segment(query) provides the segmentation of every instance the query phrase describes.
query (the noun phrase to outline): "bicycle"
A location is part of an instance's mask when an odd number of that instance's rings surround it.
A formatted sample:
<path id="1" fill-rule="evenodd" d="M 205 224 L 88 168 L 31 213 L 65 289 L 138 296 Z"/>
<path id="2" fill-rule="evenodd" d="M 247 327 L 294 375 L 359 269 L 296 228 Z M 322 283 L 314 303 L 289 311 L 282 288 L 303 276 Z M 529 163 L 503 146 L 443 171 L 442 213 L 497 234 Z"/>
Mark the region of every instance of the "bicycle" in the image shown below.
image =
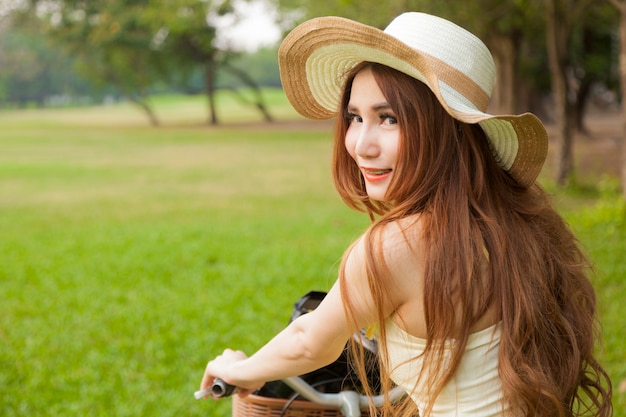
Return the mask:
<path id="1" fill-rule="evenodd" d="M 285 384 L 295 391 L 297 394 L 313 404 L 316 404 L 323 407 L 327 407 L 331 410 L 338 410 L 345 417 L 360 417 L 362 414 L 361 410 L 368 409 L 371 401 L 375 407 L 382 407 L 384 400 L 384 395 L 377 395 L 373 397 L 369 397 L 361 394 L 353 390 L 347 390 L 334 393 L 323 393 L 318 391 L 311 385 L 299 377 L 295 376 L 281 380 Z M 218 379 L 208 390 L 195 391 L 194 395 L 196 399 L 200 399 L 210 395 L 216 398 L 227 397 L 235 393 L 236 388 Z M 303 417 L 329 416 L 332 414 L 324 413 L 320 407 L 309 410 L 308 415 L 306 410 L 302 410 L 296 414 Z M 278 414 L 269 414 L 265 411 L 258 412 L 249 415 L 252 417 L 279 416 L 285 416 L 290 403 L 286 400 L 284 409 Z M 389 393 L 389 397 L 390 401 L 394 402 L 402 398 L 405 394 L 403 390 L 398 387 L 394 387 Z"/>

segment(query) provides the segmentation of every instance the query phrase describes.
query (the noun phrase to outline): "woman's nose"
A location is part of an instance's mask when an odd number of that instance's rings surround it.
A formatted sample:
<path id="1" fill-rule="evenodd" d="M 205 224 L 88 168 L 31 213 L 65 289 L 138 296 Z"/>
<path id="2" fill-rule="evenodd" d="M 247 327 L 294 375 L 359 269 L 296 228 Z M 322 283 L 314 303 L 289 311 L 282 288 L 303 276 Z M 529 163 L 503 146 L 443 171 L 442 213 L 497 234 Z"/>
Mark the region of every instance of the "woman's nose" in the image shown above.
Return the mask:
<path id="1" fill-rule="evenodd" d="M 356 144 L 355 151 L 357 155 L 363 158 L 372 158 L 377 157 L 380 153 L 380 149 L 378 145 L 377 136 L 374 128 L 365 124 L 363 124 L 360 129 Z"/>

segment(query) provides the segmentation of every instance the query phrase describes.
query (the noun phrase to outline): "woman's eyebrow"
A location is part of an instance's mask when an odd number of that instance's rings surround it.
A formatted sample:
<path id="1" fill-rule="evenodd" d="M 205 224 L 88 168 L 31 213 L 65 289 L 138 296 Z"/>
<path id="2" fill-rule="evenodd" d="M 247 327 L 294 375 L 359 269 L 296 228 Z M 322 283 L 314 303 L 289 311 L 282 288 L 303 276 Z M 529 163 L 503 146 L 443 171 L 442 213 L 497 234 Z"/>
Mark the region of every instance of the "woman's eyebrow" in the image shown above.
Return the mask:
<path id="1" fill-rule="evenodd" d="M 372 105 L 372 109 L 376 111 L 387 110 L 391 109 L 391 107 L 389 103 L 385 102 L 377 104 L 373 106 Z"/>
<path id="2" fill-rule="evenodd" d="M 391 109 L 391 107 L 389 103 L 385 102 L 380 102 L 382 103 L 375 104 L 371 106 L 371 110 L 376 111 L 387 110 Z M 356 112 L 359 110 L 358 107 L 352 104 L 348 104 L 347 109 L 348 111 L 352 112 Z"/>

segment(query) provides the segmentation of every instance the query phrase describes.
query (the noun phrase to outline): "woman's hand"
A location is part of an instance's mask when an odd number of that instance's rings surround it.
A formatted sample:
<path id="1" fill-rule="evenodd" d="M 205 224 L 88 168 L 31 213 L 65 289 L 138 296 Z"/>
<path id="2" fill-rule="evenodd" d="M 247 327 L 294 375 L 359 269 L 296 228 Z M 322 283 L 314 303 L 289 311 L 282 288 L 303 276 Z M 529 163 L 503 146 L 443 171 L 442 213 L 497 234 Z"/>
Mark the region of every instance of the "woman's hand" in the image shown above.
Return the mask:
<path id="1" fill-rule="evenodd" d="M 231 373 L 232 367 L 237 363 L 248 358 L 242 351 L 235 351 L 227 348 L 222 354 L 218 356 L 207 364 L 200 388 L 202 391 L 210 388 L 217 377 L 227 383 L 237 387 L 237 392 L 239 396 L 246 396 L 264 385 L 265 381 L 260 381 L 243 383 L 232 378 Z"/>

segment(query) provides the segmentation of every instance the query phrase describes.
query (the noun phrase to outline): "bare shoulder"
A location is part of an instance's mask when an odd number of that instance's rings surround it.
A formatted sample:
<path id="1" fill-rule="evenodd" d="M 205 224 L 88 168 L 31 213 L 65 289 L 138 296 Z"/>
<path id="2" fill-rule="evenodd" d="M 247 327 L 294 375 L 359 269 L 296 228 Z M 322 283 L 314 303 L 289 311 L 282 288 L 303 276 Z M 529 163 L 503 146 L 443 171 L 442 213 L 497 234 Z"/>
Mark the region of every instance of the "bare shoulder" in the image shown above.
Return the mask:
<path id="1" fill-rule="evenodd" d="M 392 286 L 389 292 L 395 306 L 393 313 L 393 318 L 397 325 L 409 333 L 422 338 L 426 337 L 426 325 L 424 317 L 424 306 L 423 302 L 424 286 L 424 266 L 425 262 L 423 233 L 424 229 L 424 216 L 412 216 L 386 225 L 381 231 L 379 237 L 381 241 L 386 264 L 390 274 Z"/>
<path id="2" fill-rule="evenodd" d="M 389 272 L 393 286 L 392 291 L 396 298 L 396 304 L 401 305 L 417 299 L 421 300 L 423 284 L 424 256 L 424 245 L 423 236 L 424 218 L 419 215 L 416 215 L 386 224 L 373 237 L 375 243 L 381 247 L 386 267 Z"/>
<path id="3" fill-rule="evenodd" d="M 423 248 L 423 217 L 419 215 L 412 216 L 388 223 L 381 227 L 373 238 L 376 244 L 382 248 L 385 259 L 390 269 L 394 268 L 403 267 L 405 264 L 412 265 L 416 262 L 421 263 Z"/>
<path id="4" fill-rule="evenodd" d="M 369 261 L 379 265 L 372 265 L 385 276 L 377 276 L 378 284 L 386 295 L 384 310 L 386 314 L 391 314 L 395 311 L 405 310 L 407 305 L 421 299 L 422 289 L 423 265 L 422 220 L 416 216 L 380 225 L 374 228 L 371 233 L 361 236 L 348 251 L 344 266 L 344 279 L 343 284 L 349 287 L 348 292 L 358 317 L 365 323 L 371 323 L 376 319 L 375 312 L 371 290 L 367 277 L 367 265 Z"/>

